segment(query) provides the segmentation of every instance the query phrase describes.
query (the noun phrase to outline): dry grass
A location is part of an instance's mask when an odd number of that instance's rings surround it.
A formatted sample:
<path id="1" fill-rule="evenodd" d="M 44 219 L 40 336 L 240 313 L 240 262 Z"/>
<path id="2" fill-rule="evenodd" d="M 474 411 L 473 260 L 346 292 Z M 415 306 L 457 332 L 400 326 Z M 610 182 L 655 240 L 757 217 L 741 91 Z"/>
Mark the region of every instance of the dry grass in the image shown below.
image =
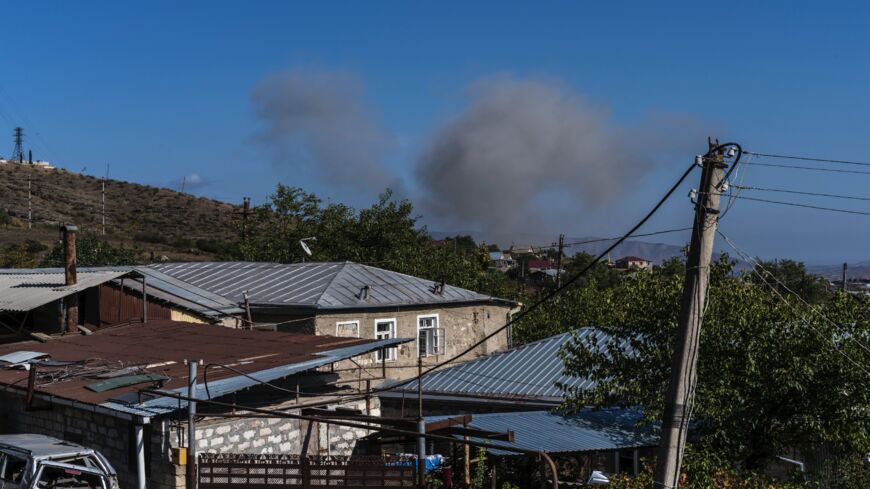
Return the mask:
<path id="1" fill-rule="evenodd" d="M 198 197 L 168 189 L 114 180 L 106 180 L 106 238 L 115 244 L 136 245 L 147 251 L 174 259 L 205 259 L 210 257 L 192 245 L 199 239 L 235 240 L 235 223 L 240 217 L 240 207 L 206 198 Z M 73 173 L 60 169 L 49 170 L 28 165 L 0 164 L 0 208 L 15 219 L 13 225 L 6 229 L 0 228 L 0 244 L 20 243 L 32 239 L 51 245 L 57 242 L 58 236 L 57 226 L 61 223 L 75 223 L 82 231 L 101 233 L 101 180 L 95 177 Z M 29 176 L 32 181 L 32 198 L 34 229 L 26 230 L 27 208 L 27 184 Z"/>

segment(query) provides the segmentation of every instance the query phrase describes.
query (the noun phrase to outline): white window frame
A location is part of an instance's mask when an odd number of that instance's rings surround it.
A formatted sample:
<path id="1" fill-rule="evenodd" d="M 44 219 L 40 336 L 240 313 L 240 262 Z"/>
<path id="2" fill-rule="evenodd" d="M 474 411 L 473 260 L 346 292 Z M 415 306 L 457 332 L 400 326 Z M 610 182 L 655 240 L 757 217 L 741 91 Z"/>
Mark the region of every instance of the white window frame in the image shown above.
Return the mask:
<path id="1" fill-rule="evenodd" d="M 420 349 L 420 344 L 421 330 L 426 329 L 430 329 L 434 330 L 433 336 L 438 340 L 434 344 L 441 347 L 435 349 L 434 353 L 427 353 L 422 355 L 422 357 L 436 356 L 444 354 L 444 352 L 446 345 L 446 333 L 444 329 L 440 327 L 440 319 L 439 314 L 435 313 L 436 314 L 428 314 L 418 315 L 416 323 L 417 331 L 416 344 L 417 356 L 421 358 Z M 421 319 L 430 319 L 435 318 L 435 328 L 421 328 Z"/>
<path id="2" fill-rule="evenodd" d="M 377 340 L 388 338 L 379 338 L 378 323 L 391 323 L 388 339 L 395 339 L 397 336 L 397 318 L 379 318 L 374 320 L 374 338 Z M 397 348 L 395 347 L 385 348 L 385 360 L 380 358 L 382 350 L 375 351 L 375 363 L 381 363 L 386 360 L 387 363 L 396 361 L 397 355 Z"/>
<path id="3" fill-rule="evenodd" d="M 335 337 L 350 337 L 348 336 L 341 336 L 339 333 L 339 329 L 341 325 L 355 324 L 356 330 L 356 338 L 360 337 L 360 320 L 347 320 L 343 321 L 336 321 L 336 332 Z"/>

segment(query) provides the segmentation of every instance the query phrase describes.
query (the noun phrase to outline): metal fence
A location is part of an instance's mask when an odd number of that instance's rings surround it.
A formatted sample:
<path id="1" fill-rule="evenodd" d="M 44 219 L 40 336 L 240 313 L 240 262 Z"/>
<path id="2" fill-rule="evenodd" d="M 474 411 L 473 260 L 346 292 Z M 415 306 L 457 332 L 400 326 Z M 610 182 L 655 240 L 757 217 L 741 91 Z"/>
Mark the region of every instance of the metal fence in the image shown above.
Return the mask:
<path id="1" fill-rule="evenodd" d="M 200 454 L 198 462 L 199 489 L 274 489 L 278 486 L 293 489 L 297 488 L 304 489 L 324 487 L 335 487 L 367 489 L 409 487 L 415 487 L 416 477 L 415 458 L 387 456 L 345 457 L 341 456 L 260 455 L 240 454 Z"/>

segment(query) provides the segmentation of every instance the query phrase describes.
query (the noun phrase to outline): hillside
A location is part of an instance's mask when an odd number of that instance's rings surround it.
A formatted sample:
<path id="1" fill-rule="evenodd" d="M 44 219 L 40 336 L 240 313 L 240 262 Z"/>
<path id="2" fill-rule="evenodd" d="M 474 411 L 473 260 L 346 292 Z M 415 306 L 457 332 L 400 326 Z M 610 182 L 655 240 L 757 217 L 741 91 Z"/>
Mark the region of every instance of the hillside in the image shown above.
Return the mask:
<path id="1" fill-rule="evenodd" d="M 145 251 L 175 259 L 210 259 L 215 252 L 214 247 L 206 244 L 234 240 L 236 221 L 240 215 L 239 207 L 214 200 L 181 193 L 173 190 L 109 179 L 106 183 L 106 239 L 113 243 L 139 247 Z M 47 169 L 26 165 L 0 164 L 0 208 L 13 218 L 12 226 L 0 229 L 0 246 L 34 240 L 52 246 L 57 240 L 59 223 L 74 223 L 84 232 L 101 233 L 101 179 L 60 169 Z M 34 229 L 26 229 L 28 177 L 32 182 L 32 201 Z"/>

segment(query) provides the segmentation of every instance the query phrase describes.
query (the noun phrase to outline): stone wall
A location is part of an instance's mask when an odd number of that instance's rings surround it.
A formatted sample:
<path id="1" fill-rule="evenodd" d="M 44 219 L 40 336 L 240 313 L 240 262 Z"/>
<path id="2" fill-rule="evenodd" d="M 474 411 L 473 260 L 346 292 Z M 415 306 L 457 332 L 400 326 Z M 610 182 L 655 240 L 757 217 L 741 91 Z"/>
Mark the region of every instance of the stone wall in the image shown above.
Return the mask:
<path id="1" fill-rule="evenodd" d="M 358 322 L 358 338 L 375 339 L 375 321 L 395 318 L 397 338 L 414 338 L 415 341 L 399 346 L 395 361 L 387 361 L 387 376 L 396 379 L 403 379 L 416 375 L 418 351 L 417 341 L 418 317 L 426 315 L 437 315 L 439 328 L 443 328 L 446 336 L 444 355 L 424 356 L 423 361 L 424 366 L 433 365 L 460 352 L 493 331 L 503 326 L 509 317 L 510 308 L 506 306 L 487 304 L 478 305 L 444 306 L 437 308 L 407 308 L 391 311 L 351 311 L 338 314 L 319 314 L 315 320 L 316 333 L 322 335 L 336 335 L 338 322 Z M 461 359 L 467 361 L 508 347 L 508 331 L 503 331 Z M 376 361 L 375 352 L 370 355 L 356 358 L 357 363 L 376 372 L 380 370 L 381 364 Z M 354 368 L 353 364 L 347 361 L 336 364 L 336 368 Z"/>
<path id="2" fill-rule="evenodd" d="M 42 401 L 35 403 L 41 409 L 28 411 L 24 409 L 23 397 L 12 393 L 0 392 L 0 433 L 37 433 L 71 441 L 96 450 L 103 454 L 117 471 L 121 488 L 135 488 L 137 483 L 135 458 L 132 445 L 133 427 L 129 421 L 76 408 L 48 404 Z M 210 418 L 197 423 L 196 441 L 198 452 L 267 454 L 278 453 L 300 454 L 309 422 L 284 418 Z M 149 489 L 176 489 L 185 487 L 185 466 L 172 463 L 172 449 L 185 445 L 186 419 L 181 423 L 164 419 L 154 419 L 146 431 L 150 463 L 146 471 L 146 484 Z M 370 431 L 313 423 L 308 454 L 350 455 L 358 439 L 368 435 Z M 365 401 L 342 405 L 365 412 Z M 380 411 L 376 398 L 370 401 L 371 415 L 379 415 Z"/>

